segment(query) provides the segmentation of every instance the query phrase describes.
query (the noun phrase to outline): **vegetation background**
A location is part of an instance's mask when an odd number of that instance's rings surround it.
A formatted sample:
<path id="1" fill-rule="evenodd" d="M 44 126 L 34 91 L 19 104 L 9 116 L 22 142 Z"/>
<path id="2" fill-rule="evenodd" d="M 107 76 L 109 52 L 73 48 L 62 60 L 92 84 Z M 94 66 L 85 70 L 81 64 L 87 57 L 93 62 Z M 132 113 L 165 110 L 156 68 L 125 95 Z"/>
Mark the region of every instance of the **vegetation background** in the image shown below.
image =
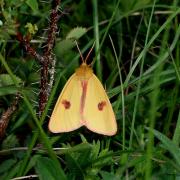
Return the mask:
<path id="1" fill-rule="evenodd" d="M 180 2 L 176 0 L 110 0 L 103 1 L 93 0 L 62 0 L 59 10 L 60 14 L 64 13 L 59 20 L 58 25 L 59 31 L 53 51 L 56 57 L 55 76 L 54 83 L 47 106 L 40 120 L 37 115 L 39 98 L 40 64 L 36 59 L 27 53 L 17 40 L 17 33 L 21 31 L 22 35 L 31 34 L 31 46 L 41 54 L 44 40 L 47 36 L 47 30 L 51 9 L 51 1 L 25 0 L 0 0 L 1 9 L 0 16 L 0 113 L 6 112 L 11 107 L 17 92 L 21 93 L 16 109 L 9 118 L 9 123 L 1 140 L 0 149 L 0 179 L 25 179 L 30 178 L 46 180 L 61 179 L 102 179 L 106 180 L 133 179 L 180 179 L 180 94 L 179 90 L 180 78 L 180 26 L 179 22 Z M 58 96 L 67 80 L 80 63 L 79 55 L 73 39 L 77 39 L 79 46 L 85 56 L 94 42 L 97 42 L 89 63 L 94 62 L 94 71 L 105 87 L 116 114 L 118 126 L 118 133 L 111 138 L 93 133 L 84 128 L 79 129 L 73 132 L 54 135 L 47 130 L 48 121 Z"/>

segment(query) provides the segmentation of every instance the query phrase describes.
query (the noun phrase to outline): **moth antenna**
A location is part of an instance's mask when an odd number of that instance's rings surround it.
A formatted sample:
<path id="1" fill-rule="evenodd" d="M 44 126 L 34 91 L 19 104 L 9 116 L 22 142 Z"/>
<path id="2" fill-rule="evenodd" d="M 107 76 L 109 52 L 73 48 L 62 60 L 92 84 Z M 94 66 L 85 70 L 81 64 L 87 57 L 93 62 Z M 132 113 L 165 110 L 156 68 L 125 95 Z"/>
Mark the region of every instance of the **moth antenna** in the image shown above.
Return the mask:
<path id="1" fill-rule="evenodd" d="M 77 41 L 75 40 L 76 45 L 78 50 L 81 57 L 81 59 L 83 63 L 87 61 L 84 61 L 84 59 L 78 45 Z"/>
<path id="2" fill-rule="evenodd" d="M 91 48 L 86 57 L 84 62 L 86 63 L 88 58 L 89 58 L 90 55 L 94 47 L 95 43 L 95 40 Z"/>

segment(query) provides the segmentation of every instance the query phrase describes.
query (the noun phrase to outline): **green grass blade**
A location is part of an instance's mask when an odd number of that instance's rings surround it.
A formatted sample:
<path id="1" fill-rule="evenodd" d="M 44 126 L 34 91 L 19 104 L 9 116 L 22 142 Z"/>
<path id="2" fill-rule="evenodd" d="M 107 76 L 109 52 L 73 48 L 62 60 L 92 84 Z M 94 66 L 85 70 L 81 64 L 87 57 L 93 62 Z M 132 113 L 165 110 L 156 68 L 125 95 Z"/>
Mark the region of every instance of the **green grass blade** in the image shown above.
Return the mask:
<path id="1" fill-rule="evenodd" d="M 144 51 L 144 53 L 142 57 L 142 60 L 140 66 L 140 72 L 137 88 L 135 100 L 133 114 L 131 127 L 131 131 L 129 144 L 129 148 L 133 147 L 132 146 L 133 136 L 134 130 L 134 126 L 136 118 L 137 111 L 138 107 L 138 104 L 140 92 L 142 81 L 142 77 L 143 73 L 144 63 L 147 51 Z M 148 25 L 146 36 L 145 42 L 144 46 L 146 47 L 148 42 L 150 32 L 151 22 L 152 24 L 152 19 L 154 11 L 156 1 L 154 1 L 154 4 L 152 8 L 151 14 Z"/>
<path id="2" fill-rule="evenodd" d="M 118 1 L 115 7 L 111 17 L 108 24 L 105 32 L 103 36 L 98 50 L 96 54 L 96 56 L 99 54 L 103 44 L 106 38 L 110 28 L 112 25 L 114 19 L 119 7 L 120 3 L 121 0 L 118 0 Z"/>
<path id="3" fill-rule="evenodd" d="M 180 143 L 180 110 L 179 113 L 176 126 L 175 131 L 173 136 L 173 140 L 174 144 L 178 146 Z"/>
<path id="4" fill-rule="evenodd" d="M 96 62 L 96 73 L 99 79 L 102 81 L 102 69 L 100 59 L 100 53 L 98 53 L 99 45 L 99 31 L 98 16 L 98 0 L 94 0 L 92 1 L 93 5 L 93 16 L 94 30 L 95 44 Z"/>
<path id="5" fill-rule="evenodd" d="M 178 14 L 180 13 L 180 8 L 178 9 L 174 12 L 174 13 L 169 16 L 165 22 L 153 36 L 147 44 L 147 45 L 142 51 L 133 65 L 129 73 L 128 74 L 124 83 L 125 87 L 129 84 L 128 83 L 130 80 L 133 73 L 136 68 L 136 67 L 139 63 L 139 62 L 143 56 L 145 54 L 143 53 L 147 51 L 147 50 L 157 38 L 162 31 L 166 28 L 168 24 L 172 22 L 172 21 L 177 15 Z M 167 58 L 162 58 L 164 59 L 160 61 L 160 59 L 156 64 L 156 66 L 153 66 L 145 73 L 148 73 L 153 70 L 166 59 Z M 174 42 L 170 48 L 170 50 L 174 49 L 175 45 L 176 44 L 179 37 L 179 31 L 176 33 L 177 38 L 175 38 L 174 37 Z M 169 54 L 167 51 L 166 55 L 168 56 Z M 151 68 L 153 67 L 153 69 Z"/>
<path id="6" fill-rule="evenodd" d="M 124 90 L 123 86 L 124 88 L 123 84 L 121 71 L 119 63 L 119 58 L 118 60 L 117 54 L 115 49 L 114 44 L 112 40 L 111 35 L 110 37 L 109 35 L 110 39 L 113 49 L 114 53 L 118 68 L 119 75 L 119 79 L 121 86 L 120 84 L 121 94 L 122 110 L 123 126 L 123 136 L 122 134 L 123 139 L 122 137 L 123 151 L 125 148 L 125 138 L 126 140 L 125 135 L 125 110 L 124 95 Z"/>
<path id="7" fill-rule="evenodd" d="M 148 128 L 146 128 L 150 131 L 155 135 L 155 137 L 159 139 L 163 145 L 162 147 L 169 151 L 172 155 L 176 161 L 179 166 L 180 166 L 180 148 L 171 140 L 170 139 L 160 132 L 154 129 Z"/>

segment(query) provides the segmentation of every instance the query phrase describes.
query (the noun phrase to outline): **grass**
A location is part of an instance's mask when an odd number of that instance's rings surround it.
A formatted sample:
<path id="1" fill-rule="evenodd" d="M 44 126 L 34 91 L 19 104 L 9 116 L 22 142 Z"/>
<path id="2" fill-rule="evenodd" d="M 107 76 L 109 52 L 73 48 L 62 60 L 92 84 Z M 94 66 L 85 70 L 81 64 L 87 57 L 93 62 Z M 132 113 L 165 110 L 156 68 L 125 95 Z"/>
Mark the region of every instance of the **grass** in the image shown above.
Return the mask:
<path id="1" fill-rule="evenodd" d="M 54 51 L 57 60 L 54 84 L 44 111 L 40 119 L 37 115 L 38 108 L 37 106 L 39 89 L 38 82 L 40 78 L 39 63 L 29 55 L 16 40 L 17 30 L 26 35 L 29 30 L 24 26 L 28 23 L 36 24 L 38 28 L 37 34 L 31 34 L 33 40 L 30 44 L 39 52 L 46 36 L 46 31 L 42 30 L 49 25 L 47 21 L 50 13 L 51 3 L 36 1 L 7 0 L 5 3 L 1 2 L 0 46 L 0 113 L 5 112 L 12 103 L 16 93 L 20 91 L 21 97 L 17 109 L 12 115 L 4 136 L 1 140 L 0 151 L 0 180 L 15 179 L 19 177 L 26 179 L 29 177 L 41 179 L 102 179 L 107 180 L 114 179 L 178 179 L 180 175 L 180 115 L 179 106 L 180 98 L 179 94 L 180 72 L 179 62 L 180 54 L 180 46 L 179 42 L 180 32 L 179 19 L 180 7 L 178 1 L 155 1 L 143 0 L 133 1 L 121 0 L 114 1 L 108 0 L 100 2 L 96 0 L 90 1 L 79 0 L 81 1 L 63 0 L 60 8 L 68 13 L 61 17 L 58 24 L 60 30 L 56 40 Z M 72 132 L 59 134 L 53 134 L 48 131 L 48 121 L 58 96 L 69 77 L 79 65 L 79 55 L 72 38 L 76 38 L 84 57 L 92 45 L 96 41 L 94 52 L 88 62 L 93 64 L 94 73 L 98 76 L 106 89 L 116 115 L 118 126 L 118 133 L 112 137 L 108 137 L 91 132 L 84 127 Z M 8 79 L 4 79 L 6 73 Z"/>

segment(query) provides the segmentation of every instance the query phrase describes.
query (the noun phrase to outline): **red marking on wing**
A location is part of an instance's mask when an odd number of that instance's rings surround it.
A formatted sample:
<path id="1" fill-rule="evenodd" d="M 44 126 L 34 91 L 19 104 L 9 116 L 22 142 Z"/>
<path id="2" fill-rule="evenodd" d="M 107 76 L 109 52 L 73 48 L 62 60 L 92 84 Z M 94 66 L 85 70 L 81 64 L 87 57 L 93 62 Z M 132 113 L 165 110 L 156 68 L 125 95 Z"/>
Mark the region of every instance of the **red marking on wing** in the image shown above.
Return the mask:
<path id="1" fill-rule="evenodd" d="M 83 115 L 85 103 L 86 96 L 87 92 L 87 88 L 88 82 L 86 81 L 81 81 L 82 93 L 80 103 L 80 110 L 81 122 L 84 126 L 86 123 L 86 121 Z"/>
<path id="2" fill-rule="evenodd" d="M 65 109 L 69 109 L 71 105 L 69 101 L 65 100 L 63 100 L 62 103 L 63 104 Z"/>
<path id="3" fill-rule="evenodd" d="M 104 101 L 100 101 L 102 102 L 98 103 L 98 108 L 101 112 L 104 108 L 105 105 L 106 107 L 106 102 Z"/>

